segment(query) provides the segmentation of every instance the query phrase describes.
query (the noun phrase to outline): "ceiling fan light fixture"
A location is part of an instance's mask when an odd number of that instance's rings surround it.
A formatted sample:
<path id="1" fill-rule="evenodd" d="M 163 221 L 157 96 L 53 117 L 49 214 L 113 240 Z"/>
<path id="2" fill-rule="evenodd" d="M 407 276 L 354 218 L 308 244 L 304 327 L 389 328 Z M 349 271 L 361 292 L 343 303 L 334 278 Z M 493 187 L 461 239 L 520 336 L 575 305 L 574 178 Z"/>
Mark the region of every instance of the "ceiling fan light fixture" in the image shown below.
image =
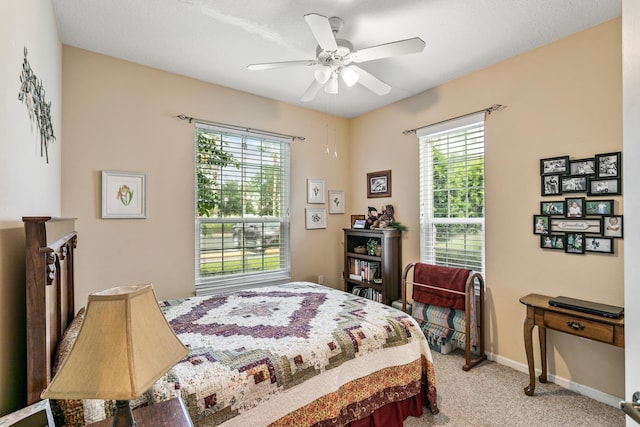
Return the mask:
<path id="1" fill-rule="evenodd" d="M 332 71 L 331 67 L 327 66 L 322 66 L 322 67 L 318 69 L 314 72 L 314 76 L 317 82 L 321 84 L 325 84 L 329 79 L 331 77 Z"/>
<path id="2" fill-rule="evenodd" d="M 340 74 L 343 80 L 347 85 L 349 87 L 351 87 L 356 84 L 359 78 L 359 74 L 351 68 L 345 67 L 341 69 Z"/>
<path id="3" fill-rule="evenodd" d="M 324 88 L 325 92 L 329 94 L 337 94 L 338 92 L 338 81 L 337 74 L 333 73 L 331 77 L 326 84 Z"/>

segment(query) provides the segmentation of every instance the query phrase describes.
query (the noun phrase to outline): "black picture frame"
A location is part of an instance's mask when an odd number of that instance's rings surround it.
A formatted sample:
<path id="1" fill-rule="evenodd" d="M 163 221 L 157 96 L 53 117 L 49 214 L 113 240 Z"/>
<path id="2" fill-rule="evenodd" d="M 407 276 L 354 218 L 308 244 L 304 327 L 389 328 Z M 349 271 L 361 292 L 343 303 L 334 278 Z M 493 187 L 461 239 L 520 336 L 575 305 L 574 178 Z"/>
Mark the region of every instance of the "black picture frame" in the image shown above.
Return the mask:
<path id="1" fill-rule="evenodd" d="M 584 210 L 585 215 L 590 216 L 597 215 L 595 216 L 608 215 L 612 215 L 614 211 L 614 199 L 596 199 L 594 200 L 586 200 Z"/>
<path id="2" fill-rule="evenodd" d="M 569 160 L 569 174 L 574 176 L 587 175 L 595 176 L 596 172 L 595 162 L 595 158 L 586 158 L 582 159 Z"/>
<path id="3" fill-rule="evenodd" d="M 553 174 L 555 175 L 545 175 L 541 177 L 541 196 L 550 196 L 561 195 L 562 193 L 560 181 L 561 179 L 561 175 Z"/>
<path id="4" fill-rule="evenodd" d="M 585 233 L 565 233 L 565 253 L 578 254 L 584 254 L 585 250 L 584 240 L 585 240 Z"/>
<path id="5" fill-rule="evenodd" d="M 544 215 L 557 216 L 564 216 L 565 210 L 565 200 L 556 200 L 552 201 L 540 201 L 540 214 Z"/>
<path id="6" fill-rule="evenodd" d="M 621 182 L 620 178 L 588 178 L 587 196 L 598 196 L 621 195 L 622 193 Z"/>
<path id="7" fill-rule="evenodd" d="M 540 160 L 540 176 L 549 175 L 563 175 L 569 173 L 569 156 L 559 156 L 561 157 L 546 158 Z"/>
<path id="8" fill-rule="evenodd" d="M 564 234 L 547 234 L 545 235 L 540 235 L 540 246 L 542 249 L 557 250 L 564 250 Z"/>
<path id="9" fill-rule="evenodd" d="M 564 193 L 583 193 L 587 191 L 588 180 L 586 175 L 580 175 L 576 176 L 561 176 L 561 191 Z"/>
<path id="10" fill-rule="evenodd" d="M 621 178 L 621 170 L 622 166 L 621 157 L 621 152 L 614 152 L 610 153 L 597 154 L 595 157 L 596 175 L 595 173 L 596 178 Z"/>
<path id="11" fill-rule="evenodd" d="M 585 252 L 603 253 L 610 254 L 614 254 L 614 239 L 610 237 L 604 237 L 592 236 L 594 237 L 588 236 L 590 237 L 585 237 Z"/>
<path id="12" fill-rule="evenodd" d="M 585 208 L 584 210 L 585 198 L 583 197 L 570 197 L 565 199 L 565 218 L 583 218 L 585 215 Z"/>
<path id="13" fill-rule="evenodd" d="M 606 237 L 619 238 L 623 238 L 623 232 L 624 228 L 623 219 L 623 215 L 611 215 L 602 217 L 603 223 L 603 229 L 602 236 Z"/>
<path id="14" fill-rule="evenodd" d="M 533 215 L 533 233 L 538 235 L 543 234 L 548 234 L 550 225 L 550 215 Z"/>

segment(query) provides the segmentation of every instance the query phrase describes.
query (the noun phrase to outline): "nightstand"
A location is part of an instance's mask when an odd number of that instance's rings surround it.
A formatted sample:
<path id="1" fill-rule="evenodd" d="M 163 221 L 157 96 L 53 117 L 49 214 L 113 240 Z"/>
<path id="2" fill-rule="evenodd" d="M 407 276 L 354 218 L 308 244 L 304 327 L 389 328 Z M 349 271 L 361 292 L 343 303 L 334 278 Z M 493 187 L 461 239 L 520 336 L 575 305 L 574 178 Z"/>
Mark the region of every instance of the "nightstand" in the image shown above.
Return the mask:
<path id="1" fill-rule="evenodd" d="M 157 403 L 147 406 L 138 408 L 133 411 L 133 416 L 136 423 L 136 427 L 194 427 L 192 422 L 182 400 L 178 397 L 170 400 Z M 110 427 L 112 422 L 111 417 L 104 420 L 88 425 L 88 427 Z"/>

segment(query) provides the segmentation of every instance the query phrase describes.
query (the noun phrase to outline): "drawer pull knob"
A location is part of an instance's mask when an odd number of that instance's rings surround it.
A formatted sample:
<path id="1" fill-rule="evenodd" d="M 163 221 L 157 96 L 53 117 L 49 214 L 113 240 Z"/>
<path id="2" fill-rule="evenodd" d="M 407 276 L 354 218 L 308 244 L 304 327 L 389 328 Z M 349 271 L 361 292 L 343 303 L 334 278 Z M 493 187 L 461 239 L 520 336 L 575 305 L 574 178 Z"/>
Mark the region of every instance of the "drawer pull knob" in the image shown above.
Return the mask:
<path id="1" fill-rule="evenodd" d="M 584 330 L 585 326 L 579 323 L 580 322 L 568 321 L 567 324 L 571 329 L 578 330 Z"/>

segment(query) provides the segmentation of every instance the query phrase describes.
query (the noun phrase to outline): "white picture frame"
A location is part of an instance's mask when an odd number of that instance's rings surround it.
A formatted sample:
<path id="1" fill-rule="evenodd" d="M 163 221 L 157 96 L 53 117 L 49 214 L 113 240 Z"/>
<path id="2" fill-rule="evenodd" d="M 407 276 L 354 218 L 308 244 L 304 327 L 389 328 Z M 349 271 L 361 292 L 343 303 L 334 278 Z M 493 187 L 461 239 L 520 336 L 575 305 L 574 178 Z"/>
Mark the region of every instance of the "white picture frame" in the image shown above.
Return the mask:
<path id="1" fill-rule="evenodd" d="M 327 227 L 326 216 L 326 208 L 306 208 L 306 229 L 323 229 Z"/>
<path id="2" fill-rule="evenodd" d="M 325 179 L 307 179 L 307 203 L 312 204 L 325 204 Z"/>
<path id="3" fill-rule="evenodd" d="M 329 190 L 328 194 L 329 214 L 345 214 L 345 198 L 344 191 L 340 190 Z"/>
<path id="4" fill-rule="evenodd" d="M 101 174 L 102 188 L 102 219 L 113 219 L 146 218 L 146 177 L 145 173 L 133 172 L 113 171 L 103 170 Z"/>

